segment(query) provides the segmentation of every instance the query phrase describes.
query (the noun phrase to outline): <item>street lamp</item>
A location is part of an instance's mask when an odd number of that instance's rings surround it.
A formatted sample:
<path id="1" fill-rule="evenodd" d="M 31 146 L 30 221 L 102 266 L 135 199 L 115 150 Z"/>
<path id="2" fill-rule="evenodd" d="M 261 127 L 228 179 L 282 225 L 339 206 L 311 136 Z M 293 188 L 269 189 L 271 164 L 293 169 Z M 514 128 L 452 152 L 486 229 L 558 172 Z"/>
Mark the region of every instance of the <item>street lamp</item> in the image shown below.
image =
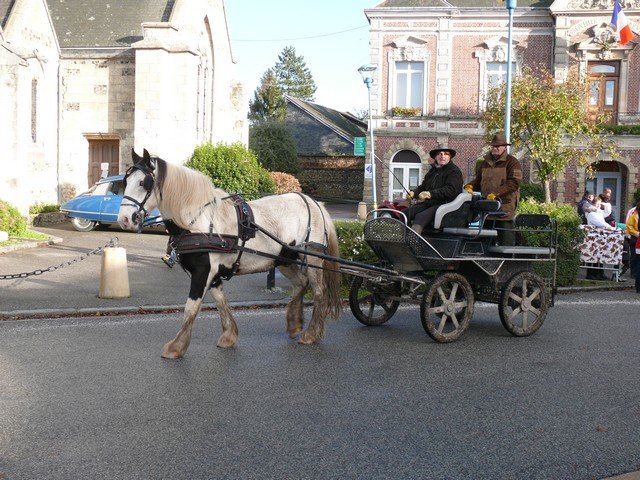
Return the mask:
<path id="1" fill-rule="evenodd" d="M 358 69 L 368 90 L 369 118 L 370 146 L 370 165 L 372 181 L 372 193 L 373 209 L 377 209 L 376 190 L 375 161 L 374 144 L 372 113 L 371 92 L 371 88 L 373 81 L 373 76 L 377 68 L 375 65 L 368 64 L 362 66 Z"/>
<path id="2" fill-rule="evenodd" d="M 507 0 L 507 7 L 509 15 L 508 34 L 507 68 L 506 97 L 505 128 L 505 134 L 507 143 L 510 143 L 510 124 L 511 102 L 511 88 L 512 66 L 511 54 L 512 52 L 512 35 L 513 13 L 517 5 L 517 0 Z"/>

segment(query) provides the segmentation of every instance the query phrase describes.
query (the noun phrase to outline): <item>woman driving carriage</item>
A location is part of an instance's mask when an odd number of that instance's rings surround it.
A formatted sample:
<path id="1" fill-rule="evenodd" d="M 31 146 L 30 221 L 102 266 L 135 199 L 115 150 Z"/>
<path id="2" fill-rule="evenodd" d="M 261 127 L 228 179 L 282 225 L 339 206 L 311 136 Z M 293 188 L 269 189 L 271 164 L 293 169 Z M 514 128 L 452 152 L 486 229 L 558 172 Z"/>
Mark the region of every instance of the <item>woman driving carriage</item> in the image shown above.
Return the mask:
<path id="1" fill-rule="evenodd" d="M 439 144 L 436 148 L 430 151 L 430 157 L 435 159 L 435 163 L 426 174 L 421 185 L 407 194 L 407 199 L 417 199 L 418 203 L 412 206 L 405 211 L 408 220 L 412 223 L 411 228 L 420 235 L 424 229 L 433 223 L 438 206 L 453 201 L 462 190 L 463 182 L 463 176 L 461 170 L 450 160 L 456 155 L 456 151 L 450 148 L 445 144 Z"/>

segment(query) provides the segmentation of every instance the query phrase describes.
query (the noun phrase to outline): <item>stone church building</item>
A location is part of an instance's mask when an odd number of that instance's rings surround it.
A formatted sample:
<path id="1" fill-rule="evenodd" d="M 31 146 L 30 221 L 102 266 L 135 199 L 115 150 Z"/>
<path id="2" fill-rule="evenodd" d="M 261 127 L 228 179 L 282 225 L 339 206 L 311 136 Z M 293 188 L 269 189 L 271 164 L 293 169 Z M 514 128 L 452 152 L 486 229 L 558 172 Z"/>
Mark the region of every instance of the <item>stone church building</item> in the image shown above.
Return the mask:
<path id="1" fill-rule="evenodd" d="M 484 94 L 490 87 L 506 80 L 508 52 L 509 13 L 504 0 L 385 0 L 364 11 L 370 25 L 370 63 L 377 66 L 372 91 L 372 107 L 377 163 L 377 198 L 390 198 L 402 195 L 401 184 L 410 187 L 417 185 L 424 175 L 428 153 L 436 144 L 446 142 L 459 153 L 454 160 L 468 180 L 473 174 L 476 160 L 487 150 L 481 118 Z M 513 71 L 517 74 L 524 65 L 543 65 L 561 82 L 571 67 L 576 66 L 587 79 L 589 91 L 585 109 L 593 113 L 607 112 L 618 126 L 640 124 L 640 36 L 636 36 L 623 47 L 615 40 L 611 22 L 614 0 L 519 0 L 513 13 L 511 55 Z M 560 203 L 573 204 L 580 199 L 586 188 L 601 193 L 605 187 L 612 188 L 614 210 L 620 219 L 632 205 L 634 194 L 640 185 L 640 137 L 636 135 L 614 135 L 620 157 L 614 160 L 603 155 L 592 159 L 595 175 L 588 178 L 583 169 L 571 164 L 553 186 L 552 196 Z M 640 0 L 619 0 L 633 32 L 640 33 Z M 512 152 L 521 157 L 526 177 L 532 180 L 536 177 L 531 163 L 519 152 Z M 371 198 L 371 179 L 364 189 L 366 200 Z"/>
<path id="2" fill-rule="evenodd" d="M 206 142 L 247 142 L 247 128 L 241 86 L 233 77 L 234 69 L 223 0 L 112 0 L 105 2 L 94 0 L 0 0 L 0 101 L 3 113 L 0 117 L 2 152 L 0 159 L 0 198 L 17 206 L 25 215 L 30 204 L 61 202 L 85 190 L 102 176 L 122 173 L 130 162 L 132 147 L 141 152 L 143 148 L 170 161 L 181 162 L 187 159 L 196 145 Z"/>

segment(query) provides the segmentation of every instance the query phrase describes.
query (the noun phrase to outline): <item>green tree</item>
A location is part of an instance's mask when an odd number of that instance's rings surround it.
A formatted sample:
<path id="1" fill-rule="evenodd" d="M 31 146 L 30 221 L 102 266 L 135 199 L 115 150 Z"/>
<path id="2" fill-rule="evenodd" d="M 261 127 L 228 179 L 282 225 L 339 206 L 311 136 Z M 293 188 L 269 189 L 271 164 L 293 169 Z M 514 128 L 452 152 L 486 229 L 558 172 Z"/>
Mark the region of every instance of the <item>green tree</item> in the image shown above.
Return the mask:
<path id="1" fill-rule="evenodd" d="M 286 112 L 286 102 L 281 88 L 277 85 L 277 81 L 273 69 L 268 69 L 262 76 L 259 87 L 254 92 L 254 97 L 249 103 L 249 113 L 248 118 L 253 124 L 269 118 L 284 119 Z"/>
<path id="2" fill-rule="evenodd" d="M 293 174 L 300 173 L 300 167 L 295 144 L 290 132 L 286 126 L 282 121 L 274 119 L 266 119 L 251 125 L 249 137 L 249 148 L 255 152 L 259 161 L 263 167 L 274 172 L 283 172 Z"/>
<path id="3" fill-rule="evenodd" d="M 230 193 L 239 193 L 249 197 L 264 193 L 275 193 L 276 185 L 269 172 L 259 164 L 255 155 L 252 151 L 248 150 L 239 142 L 229 145 L 221 142 L 215 145 L 208 143 L 196 147 L 190 159 L 185 162 L 185 166 L 200 171 L 211 178 L 215 186 L 221 188 Z"/>
<path id="4" fill-rule="evenodd" d="M 307 67 L 303 57 L 297 55 L 294 47 L 285 47 L 279 56 L 274 71 L 278 85 L 282 90 L 285 95 L 292 96 L 307 101 L 314 101 L 314 95 L 317 89 L 310 71 Z"/>
<path id="5" fill-rule="evenodd" d="M 595 123 L 590 123 L 586 112 L 587 98 L 587 85 L 573 68 L 564 82 L 558 83 L 550 72 L 543 67 L 532 68 L 526 66 L 520 75 L 511 81 L 511 100 L 510 139 L 515 151 L 524 149 L 535 166 L 537 178 L 544 187 L 545 202 L 551 202 L 550 185 L 573 159 L 589 172 L 589 160 L 599 155 L 603 150 L 607 150 L 612 157 L 616 156 L 615 146 L 606 136 L 599 133 Z M 483 113 L 483 122 L 488 136 L 504 128 L 506 107 L 505 89 L 503 84 L 489 91 L 486 100 L 486 109 Z"/>
<path id="6" fill-rule="evenodd" d="M 291 96 L 308 101 L 313 101 L 316 87 L 312 76 L 302 56 L 297 55 L 294 47 L 285 47 L 278 57 L 278 61 L 273 68 L 268 70 L 263 74 L 260 84 L 254 92 L 254 97 L 249 103 L 249 118 L 252 123 L 269 118 L 284 119 L 286 112 L 286 103 L 285 96 Z"/>

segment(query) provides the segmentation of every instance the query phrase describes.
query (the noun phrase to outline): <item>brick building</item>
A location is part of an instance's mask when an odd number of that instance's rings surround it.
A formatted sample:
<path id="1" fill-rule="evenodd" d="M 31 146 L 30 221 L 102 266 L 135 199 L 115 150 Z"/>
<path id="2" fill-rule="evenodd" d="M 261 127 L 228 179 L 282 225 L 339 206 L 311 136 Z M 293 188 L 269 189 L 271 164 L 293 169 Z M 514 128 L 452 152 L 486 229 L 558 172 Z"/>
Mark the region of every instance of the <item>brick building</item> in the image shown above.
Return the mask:
<path id="1" fill-rule="evenodd" d="M 370 63 L 378 66 L 372 90 L 372 106 L 377 164 L 377 198 L 389 198 L 403 194 L 401 184 L 408 188 L 421 182 L 429 149 L 445 141 L 458 152 L 455 161 L 467 179 L 473 175 L 476 160 L 486 151 L 480 114 L 483 108 L 483 93 L 492 86 L 506 79 L 508 48 L 509 13 L 503 0 L 386 0 L 364 11 L 370 23 Z M 515 74 L 525 65 L 544 65 L 562 82 L 571 66 L 578 65 L 582 74 L 589 77 L 590 93 L 587 109 L 610 112 L 617 123 L 640 123 L 640 36 L 622 47 L 615 41 L 610 24 L 614 0 L 519 0 L 513 14 L 511 58 Z M 561 203 L 576 203 L 586 188 L 600 192 L 606 187 L 612 187 L 614 211 L 620 216 L 630 207 L 634 193 L 640 184 L 640 137 L 628 135 L 616 136 L 620 158 L 616 161 L 602 156 L 592 159 L 596 176 L 588 179 L 583 171 L 572 164 L 553 186 L 554 199 Z M 619 0 L 634 32 L 640 32 L 640 0 Z M 520 152 L 512 152 L 522 159 L 526 180 L 534 181 L 535 175 L 531 165 Z M 364 188 L 365 200 L 371 200 L 371 181 Z"/>
<path id="2" fill-rule="evenodd" d="M 197 144 L 209 141 L 247 142 L 247 126 L 243 109 L 242 88 L 233 78 L 234 66 L 230 48 L 223 0 L 114 0 L 107 2 L 80 0 L 0 0 L 1 49 L 0 54 L 0 99 L 4 112 L 0 118 L 4 152 L 0 159 L 0 197 L 18 206 L 24 214 L 30 204 L 60 202 L 86 189 L 103 175 L 122 173 L 130 162 L 132 148 L 148 150 L 170 161 L 183 162 Z"/>

